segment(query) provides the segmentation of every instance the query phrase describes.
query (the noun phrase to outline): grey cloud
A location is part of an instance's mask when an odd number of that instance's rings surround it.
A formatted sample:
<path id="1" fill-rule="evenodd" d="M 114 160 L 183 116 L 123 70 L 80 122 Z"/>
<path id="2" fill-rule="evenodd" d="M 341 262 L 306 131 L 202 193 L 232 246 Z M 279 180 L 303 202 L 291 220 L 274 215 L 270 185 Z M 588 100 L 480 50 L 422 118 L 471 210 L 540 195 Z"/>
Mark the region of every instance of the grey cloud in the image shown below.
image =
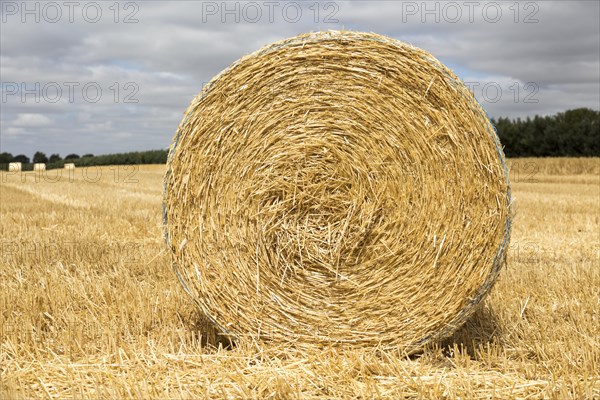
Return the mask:
<path id="1" fill-rule="evenodd" d="M 222 23 L 220 14 L 203 15 L 207 8 L 223 2 L 153 1 L 136 3 L 138 24 L 114 23 L 109 8 L 114 2 L 101 3 L 105 13 L 99 23 L 89 23 L 79 17 L 74 22 L 42 23 L 21 23 L 19 18 L 6 17 L 0 28 L 0 62 L 3 86 L 8 82 L 35 84 L 77 82 L 82 86 L 93 81 L 103 89 L 103 96 L 96 104 L 83 99 L 80 92 L 72 103 L 65 96 L 55 103 L 27 101 L 22 103 L 19 95 L 9 97 L 2 104 L 0 119 L 2 151 L 31 154 L 36 150 L 62 153 L 98 153 L 163 148 L 168 145 L 186 107 L 203 84 L 234 61 L 268 43 L 311 30 L 334 29 L 350 29 L 376 32 L 410 42 L 429 51 L 444 62 L 451 63 L 463 79 L 477 81 L 482 86 L 493 81 L 502 87 L 502 97 L 493 102 L 475 90 L 476 95 L 491 116 L 520 116 L 552 113 L 579 106 L 600 108 L 600 51 L 599 2 L 528 2 L 538 5 L 537 24 L 514 23 L 509 8 L 514 2 L 502 3 L 504 17 L 497 23 L 489 23 L 477 13 L 473 22 L 469 22 L 461 1 L 463 16 L 456 24 L 440 19 L 440 23 L 421 22 L 421 14 L 406 15 L 406 10 L 423 2 L 367 1 L 320 2 L 316 16 L 314 2 L 302 2 L 302 18 L 296 23 L 289 22 L 280 12 L 287 3 L 279 1 L 272 24 L 264 13 L 257 23 L 242 21 L 234 24 L 230 14 L 227 23 Z M 534 82 L 539 89 L 535 103 L 523 103 L 523 90 L 527 82 Z M 52 125 L 23 126 L 23 115 L 41 115 Z M 135 83 L 139 90 L 135 96 L 137 103 L 125 103 L 123 97 L 128 93 L 123 87 L 129 82 Z M 509 86 L 516 84 L 522 91 L 516 102 Z M 116 82 L 120 90 L 120 100 L 115 102 L 112 87 Z M 332 12 L 337 23 L 326 22 L 324 18 Z M 265 2 L 257 1 L 263 13 L 266 9 Z M 526 2 L 520 2 L 522 20 Z M 120 18 L 127 14 L 121 9 Z M 431 9 L 436 3 L 426 4 Z"/>

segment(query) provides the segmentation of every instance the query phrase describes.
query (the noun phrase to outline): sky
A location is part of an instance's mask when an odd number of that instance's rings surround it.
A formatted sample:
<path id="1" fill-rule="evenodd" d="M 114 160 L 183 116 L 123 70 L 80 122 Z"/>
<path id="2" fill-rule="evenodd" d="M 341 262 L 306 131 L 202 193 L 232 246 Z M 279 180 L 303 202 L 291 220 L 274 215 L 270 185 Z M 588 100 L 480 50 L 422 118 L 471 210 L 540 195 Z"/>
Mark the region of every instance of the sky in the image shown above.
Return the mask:
<path id="1" fill-rule="evenodd" d="M 99 154 L 167 148 L 190 101 L 211 78 L 241 57 L 272 42 L 310 31 L 343 29 L 378 33 L 410 43 L 429 52 L 453 70 L 471 89 L 490 117 L 521 117 L 552 114 L 578 107 L 600 108 L 600 2 L 596 1 L 372 1 L 17 1 L 0 0 L 0 79 L 1 83 L 0 122 L 0 152 L 32 156 L 35 151 L 64 155 L 90 153 Z"/>

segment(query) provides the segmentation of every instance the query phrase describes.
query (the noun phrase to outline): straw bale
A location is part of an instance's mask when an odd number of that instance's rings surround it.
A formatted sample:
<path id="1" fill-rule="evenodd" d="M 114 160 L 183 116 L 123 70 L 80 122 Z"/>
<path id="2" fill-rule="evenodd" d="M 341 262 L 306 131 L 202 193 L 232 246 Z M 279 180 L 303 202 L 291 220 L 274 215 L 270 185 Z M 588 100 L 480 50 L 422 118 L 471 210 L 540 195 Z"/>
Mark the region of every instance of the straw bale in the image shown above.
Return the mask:
<path id="1" fill-rule="evenodd" d="M 164 195 L 165 236 L 177 276 L 204 313 L 225 334 L 238 341 L 246 338 L 293 344 L 300 348 L 334 345 L 354 347 L 375 346 L 413 351 L 431 341 L 446 337 L 466 321 L 490 289 L 504 262 L 510 234 L 510 188 L 502 150 L 489 119 L 464 84 L 432 55 L 408 44 L 375 34 L 344 31 L 309 33 L 269 45 L 237 61 L 207 84 L 186 111 L 170 149 Z"/>

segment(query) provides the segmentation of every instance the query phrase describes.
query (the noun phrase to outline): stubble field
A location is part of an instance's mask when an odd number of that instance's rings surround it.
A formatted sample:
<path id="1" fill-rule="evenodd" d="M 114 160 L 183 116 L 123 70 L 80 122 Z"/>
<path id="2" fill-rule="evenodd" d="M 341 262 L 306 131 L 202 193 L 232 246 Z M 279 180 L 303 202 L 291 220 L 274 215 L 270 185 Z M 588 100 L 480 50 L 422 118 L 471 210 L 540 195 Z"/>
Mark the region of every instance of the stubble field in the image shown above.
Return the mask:
<path id="1" fill-rule="evenodd" d="M 310 354 L 256 343 L 241 343 L 231 349 L 223 348 L 179 284 L 171 268 L 162 237 L 162 166 L 88 168 L 71 171 L 48 171 L 46 175 L 2 172 L 0 191 L 0 398 L 426 398 L 600 398 L 600 159 L 510 159 L 515 214 L 507 267 L 476 315 L 451 338 L 412 357 L 376 349 L 352 350 L 325 349 Z"/>

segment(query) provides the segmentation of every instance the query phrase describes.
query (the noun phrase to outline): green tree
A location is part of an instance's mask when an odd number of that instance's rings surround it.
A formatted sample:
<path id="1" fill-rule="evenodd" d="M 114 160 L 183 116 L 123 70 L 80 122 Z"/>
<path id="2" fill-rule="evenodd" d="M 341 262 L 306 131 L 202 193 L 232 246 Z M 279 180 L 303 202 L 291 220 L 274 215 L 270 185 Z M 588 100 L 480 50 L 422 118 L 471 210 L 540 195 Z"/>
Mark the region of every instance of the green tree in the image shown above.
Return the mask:
<path id="1" fill-rule="evenodd" d="M 74 154 L 68 154 L 67 157 L 66 155 L 64 159 L 65 161 L 68 160 L 72 160 L 79 159 L 80 157 L 79 155 L 72 153 Z"/>
<path id="2" fill-rule="evenodd" d="M 2 153 L 0 153 L 0 164 L 6 164 L 12 161 L 13 157 L 12 153 L 4 152 Z"/>
<path id="3" fill-rule="evenodd" d="M 61 161 L 62 159 L 59 154 L 52 154 L 49 158 L 49 162 L 51 163 L 55 163 Z"/>
<path id="4" fill-rule="evenodd" d="M 30 161 L 30 159 L 26 156 L 22 154 L 15 156 L 12 160 L 12 162 L 20 162 L 24 164 L 28 164 Z"/>
<path id="5" fill-rule="evenodd" d="M 517 119 L 500 118 L 492 121 L 495 126 L 506 155 L 510 157 L 523 157 L 532 156 L 536 157 L 557 156 L 600 156 L 600 111 L 584 108 L 580 108 L 562 112 L 552 116 L 537 116 L 523 120 Z"/>
<path id="6" fill-rule="evenodd" d="M 48 161 L 48 159 L 44 152 L 40 152 L 39 151 L 35 153 L 33 157 L 33 162 L 36 163 L 47 163 Z"/>

